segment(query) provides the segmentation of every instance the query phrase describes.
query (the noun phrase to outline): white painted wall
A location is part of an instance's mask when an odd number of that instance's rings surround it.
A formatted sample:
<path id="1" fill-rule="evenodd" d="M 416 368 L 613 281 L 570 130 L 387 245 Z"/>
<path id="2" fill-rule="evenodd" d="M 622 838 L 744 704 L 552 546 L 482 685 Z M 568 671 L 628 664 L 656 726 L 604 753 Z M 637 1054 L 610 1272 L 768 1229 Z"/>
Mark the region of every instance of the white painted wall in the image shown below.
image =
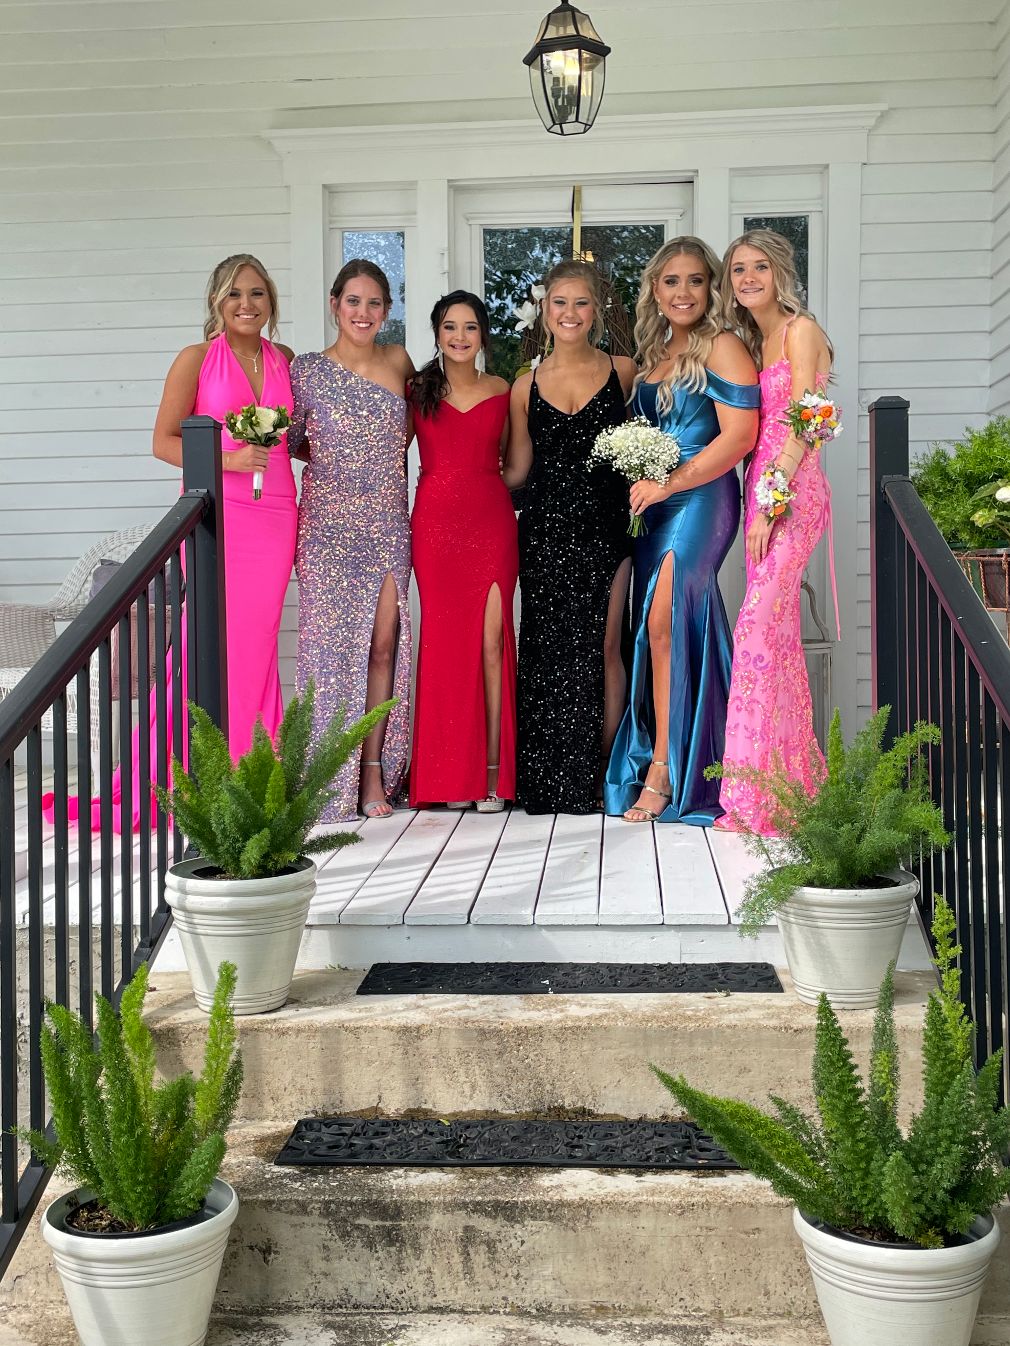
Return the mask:
<path id="1" fill-rule="evenodd" d="M 991 332 L 990 411 L 1010 413 L 1010 3 L 1005 2 L 994 26 L 994 95 L 995 101 L 993 163 L 993 224 L 991 265 L 992 279 L 990 324 Z"/>
<path id="2" fill-rule="evenodd" d="M 259 253 L 289 303 L 292 248 L 316 227 L 290 205 L 279 158 L 264 136 L 278 129 L 530 117 L 523 55 L 549 0 L 372 0 L 365 14 L 348 0 L 150 0 L 0 0 L 0 598 L 39 598 L 52 590 L 83 548 L 108 530 L 156 518 L 176 492 L 175 480 L 149 455 L 149 434 L 164 372 L 178 348 L 199 335 L 203 286 L 211 266 L 228 251 Z M 990 352 L 996 405 L 1010 401 L 1010 253 L 1007 242 L 1007 25 L 1004 0 L 976 0 L 969 21 L 947 0 L 615 0 L 587 5 L 612 47 L 604 115 L 885 102 L 862 174 L 863 230 L 846 246 L 861 257 L 859 350 L 839 350 L 840 363 L 857 363 L 861 405 L 888 391 L 911 398 L 913 439 L 919 446 L 981 420 L 989 407 Z M 865 419 L 848 414 L 852 437 L 841 442 L 859 476 L 860 535 L 839 537 L 839 565 L 858 571 L 859 701 L 869 703 Z M 293 614 L 284 635 L 285 675 L 291 677 Z M 993 157 L 996 161 L 995 249 L 991 252 Z M 755 137 L 752 166 L 761 169 L 766 146 Z M 698 227 L 715 219 L 698 201 Z"/>

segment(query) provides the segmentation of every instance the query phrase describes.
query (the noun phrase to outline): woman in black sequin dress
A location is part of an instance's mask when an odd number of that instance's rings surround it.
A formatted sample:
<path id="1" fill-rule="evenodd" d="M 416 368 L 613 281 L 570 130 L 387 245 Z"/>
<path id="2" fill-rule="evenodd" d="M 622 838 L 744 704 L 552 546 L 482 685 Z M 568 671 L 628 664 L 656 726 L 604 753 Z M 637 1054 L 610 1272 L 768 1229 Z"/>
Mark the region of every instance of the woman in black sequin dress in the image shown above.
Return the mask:
<path id="1" fill-rule="evenodd" d="M 595 348 L 602 330 L 599 276 L 593 265 L 574 261 L 560 263 L 546 276 L 542 316 L 554 349 L 535 370 L 520 377 L 512 389 L 510 445 L 504 480 L 512 488 L 526 481 L 526 498 L 519 521 L 519 571 L 522 602 L 517 685 L 517 801 L 530 813 L 558 812 L 585 814 L 600 808 L 602 774 L 625 700 L 626 676 L 621 652 L 630 567 L 627 488 L 622 478 L 604 464 L 589 468 L 588 455 L 599 431 L 625 421 L 625 405 L 636 367 L 625 356 L 614 359 Z"/>

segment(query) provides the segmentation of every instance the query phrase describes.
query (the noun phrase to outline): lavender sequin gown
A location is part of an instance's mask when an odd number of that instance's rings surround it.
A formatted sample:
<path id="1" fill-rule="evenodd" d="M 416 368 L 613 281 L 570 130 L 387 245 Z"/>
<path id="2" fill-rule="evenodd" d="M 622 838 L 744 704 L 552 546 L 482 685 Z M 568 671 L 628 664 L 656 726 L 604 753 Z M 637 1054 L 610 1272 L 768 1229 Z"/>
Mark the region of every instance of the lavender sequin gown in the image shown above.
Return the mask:
<path id="1" fill-rule="evenodd" d="M 295 410 L 288 442 L 293 449 L 306 439 L 311 457 L 302 477 L 295 564 L 299 583 L 297 685 L 300 691 L 311 676 L 316 682 L 316 736 L 340 708 L 346 705 L 349 722 L 365 712 L 369 652 L 378 597 L 386 575 L 391 575 L 397 588 L 400 619 L 393 692 L 401 700 L 389 717 L 382 754 L 383 784 L 391 798 L 401 791 L 407 767 L 408 713 L 411 637 L 408 604 L 410 553 L 405 458 L 405 399 L 339 365 L 320 352 L 297 356 L 290 369 Z M 360 754 L 355 753 L 334 782 L 338 795 L 322 818 L 327 823 L 355 818 L 358 810 Z"/>

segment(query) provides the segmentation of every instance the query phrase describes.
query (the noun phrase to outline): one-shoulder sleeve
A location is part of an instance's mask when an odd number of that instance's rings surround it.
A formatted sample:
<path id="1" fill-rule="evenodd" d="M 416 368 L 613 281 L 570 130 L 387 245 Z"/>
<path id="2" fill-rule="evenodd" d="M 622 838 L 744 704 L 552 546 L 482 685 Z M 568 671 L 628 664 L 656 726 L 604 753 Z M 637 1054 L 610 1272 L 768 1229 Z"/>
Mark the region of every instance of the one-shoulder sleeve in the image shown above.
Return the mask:
<path id="1" fill-rule="evenodd" d="M 756 383 L 752 385 L 741 385 L 724 378 L 706 369 L 707 381 L 705 392 L 710 399 L 741 409 L 760 409 L 760 385 Z"/>
<path id="2" fill-rule="evenodd" d="M 295 357 L 290 368 L 290 376 L 293 405 L 290 423 L 287 433 L 287 444 L 288 452 L 293 454 L 304 446 L 306 435 L 307 390 L 306 371 L 307 357 L 300 355 Z"/>

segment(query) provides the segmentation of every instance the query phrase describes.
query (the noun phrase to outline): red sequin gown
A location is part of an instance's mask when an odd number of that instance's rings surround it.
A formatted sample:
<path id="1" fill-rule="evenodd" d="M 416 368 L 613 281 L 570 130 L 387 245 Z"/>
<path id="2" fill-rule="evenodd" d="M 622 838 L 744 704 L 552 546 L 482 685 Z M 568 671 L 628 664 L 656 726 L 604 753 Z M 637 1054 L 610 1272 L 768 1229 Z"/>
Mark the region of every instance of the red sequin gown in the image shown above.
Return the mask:
<path id="1" fill-rule="evenodd" d="M 515 797 L 515 701 L 516 645 L 513 618 L 513 599 L 518 577 L 517 526 L 510 495 L 500 476 L 499 445 L 509 406 L 508 392 L 488 398 L 464 413 L 443 400 L 431 418 L 415 413 L 421 470 L 411 523 L 412 557 L 421 605 L 410 792 L 410 805 L 483 798 L 487 793 L 487 746 L 483 668 L 483 630 L 487 598 L 493 586 L 499 586 L 503 618 L 502 711 L 497 794 L 504 799 Z"/>

